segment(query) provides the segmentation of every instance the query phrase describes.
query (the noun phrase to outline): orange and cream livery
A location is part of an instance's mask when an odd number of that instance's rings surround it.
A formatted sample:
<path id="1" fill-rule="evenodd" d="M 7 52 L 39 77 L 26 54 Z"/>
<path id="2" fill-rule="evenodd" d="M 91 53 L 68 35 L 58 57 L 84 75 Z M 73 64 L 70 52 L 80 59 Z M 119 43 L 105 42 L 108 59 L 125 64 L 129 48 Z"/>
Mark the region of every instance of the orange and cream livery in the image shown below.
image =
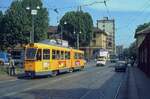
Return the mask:
<path id="1" fill-rule="evenodd" d="M 24 66 L 26 75 L 33 77 L 39 75 L 50 75 L 55 76 L 60 72 L 67 71 L 72 72 L 76 69 L 83 69 L 85 65 L 84 54 L 84 52 L 83 51 L 70 48 L 63 47 L 59 46 L 51 45 L 39 43 L 31 43 L 27 45 L 25 49 L 25 59 Z"/>

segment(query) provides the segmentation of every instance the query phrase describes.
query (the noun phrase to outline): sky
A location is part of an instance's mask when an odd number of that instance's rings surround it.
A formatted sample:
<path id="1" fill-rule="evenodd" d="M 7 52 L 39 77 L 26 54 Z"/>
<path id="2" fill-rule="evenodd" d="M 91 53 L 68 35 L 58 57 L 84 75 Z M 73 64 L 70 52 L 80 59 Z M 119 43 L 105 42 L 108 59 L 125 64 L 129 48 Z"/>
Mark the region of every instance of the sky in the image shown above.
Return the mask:
<path id="1" fill-rule="evenodd" d="M 57 20 L 60 20 L 61 18 L 66 12 L 71 11 L 77 11 L 77 6 L 81 5 L 82 6 L 82 11 L 90 13 L 93 19 L 94 25 L 95 26 L 96 26 L 96 22 L 106 16 L 107 16 L 111 19 L 115 19 L 115 37 L 116 45 L 124 45 L 124 47 L 129 47 L 130 44 L 135 40 L 134 37 L 135 30 L 137 27 L 139 25 L 150 21 L 150 0 L 106 0 L 107 2 L 107 9 L 106 6 L 105 7 L 104 3 L 94 3 L 97 2 L 101 2 L 104 0 L 42 0 L 43 2 L 43 6 L 47 8 L 49 13 L 49 25 L 58 25 Z M 13 0 L 0 0 L 0 10 L 3 10 L 10 6 L 10 5 Z M 55 13 L 52 9 L 55 9 L 53 8 L 58 8 L 59 14 Z M 82 5 L 85 5 L 90 4 L 93 3 L 93 5 L 87 6 L 83 6 Z"/>

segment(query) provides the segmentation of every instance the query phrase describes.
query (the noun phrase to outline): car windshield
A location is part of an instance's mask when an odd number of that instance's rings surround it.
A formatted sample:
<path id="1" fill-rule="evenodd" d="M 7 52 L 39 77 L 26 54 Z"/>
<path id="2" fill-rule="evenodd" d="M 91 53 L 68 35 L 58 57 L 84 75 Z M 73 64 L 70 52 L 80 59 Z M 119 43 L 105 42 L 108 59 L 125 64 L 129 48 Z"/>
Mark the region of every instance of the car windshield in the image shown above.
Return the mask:
<path id="1" fill-rule="evenodd" d="M 36 51 L 38 49 L 34 48 L 27 48 L 26 51 L 26 55 L 25 55 L 27 60 L 30 59 L 28 60 L 32 59 L 31 60 L 35 59 Z"/>
<path id="2" fill-rule="evenodd" d="M 105 59 L 105 57 L 104 56 L 100 56 L 96 59 L 99 61 L 104 61 Z"/>

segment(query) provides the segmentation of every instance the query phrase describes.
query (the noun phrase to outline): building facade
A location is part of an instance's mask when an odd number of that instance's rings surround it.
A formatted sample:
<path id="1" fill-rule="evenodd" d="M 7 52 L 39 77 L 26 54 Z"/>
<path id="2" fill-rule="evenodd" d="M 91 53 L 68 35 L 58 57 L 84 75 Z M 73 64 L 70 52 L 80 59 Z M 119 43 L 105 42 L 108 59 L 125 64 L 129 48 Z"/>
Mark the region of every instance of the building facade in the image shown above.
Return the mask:
<path id="1" fill-rule="evenodd" d="M 148 33 L 149 35 L 150 29 L 150 27 L 147 27 L 147 28 L 138 32 L 136 32 L 134 37 L 136 38 L 136 42 L 137 48 L 141 45 L 145 38 Z"/>
<path id="2" fill-rule="evenodd" d="M 106 33 L 101 30 L 97 28 L 93 28 L 93 34 L 92 39 L 90 43 L 90 47 L 94 48 L 98 48 L 105 49 L 107 48 L 107 33 Z"/>
<path id="3" fill-rule="evenodd" d="M 50 39 L 55 39 L 58 38 L 56 39 L 60 38 L 59 34 L 57 32 L 58 27 L 56 26 L 50 26 L 48 27 L 47 38 Z"/>
<path id="4" fill-rule="evenodd" d="M 102 49 L 106 50 L 107 44 L 107 33 L 103 31 L 102 30 L 97 28 L 93 28 L 92 38 L 90 42 L 90 46 L 84 47 L 80 47 L 80 49 L 84 50 L 87 57 L 91 58 L 95 58 L 95 56 L 96 58 L 95 53 L 101 49 Z"/>
<path id="5" fill-rule="evenodd" d="M 113 19 L 108 19 L 108 17 L 104 17 L 103 19 L 99 20 L 97 20 L 97 26 L 98 28 L 103 30 L 104 32 L 108 33 L 107 40 L 107 49 L 110 53 L 111 54 L 115 54 L 115 20 Z"/>

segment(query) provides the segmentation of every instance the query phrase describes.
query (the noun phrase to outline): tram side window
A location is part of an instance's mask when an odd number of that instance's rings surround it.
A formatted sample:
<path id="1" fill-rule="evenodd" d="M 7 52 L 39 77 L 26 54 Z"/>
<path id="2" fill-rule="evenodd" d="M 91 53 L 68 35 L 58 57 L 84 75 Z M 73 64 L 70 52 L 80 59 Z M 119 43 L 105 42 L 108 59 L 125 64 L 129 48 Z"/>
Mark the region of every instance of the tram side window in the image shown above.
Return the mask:
<path id="1" fill-rule="evenodd" d="M 60 59 L 60 51 L 56 51 L 56 59 Z"/>
<path id="2" fill-rule="evenodd" d="M 56 51 L 54 50 L 52 50 L 52 59 L 56 59 Z"/>
<path id="3" fill-rule="evenodd" d="M 41 49 L 38 49 L 37 54 L 36 56 L 37 60 L 41 60 L 42 53 L 40 52 L 42 52 Z"/>
<path id="4" fill-rule="evenodd" d="M 43 49 L 43 59 L 50 59 L 50 50 L 48 49 Z"/>
<path id="5" fill-rule="evenodd" d="M 61 59 L 64 59 L 64 53 L 65 52 L 61 51 Z"/>
<path id="6" fill-rule="evenodd" d="M 77 59 L 79 58 L 79 54 L 77 53 L 76 52 L 74 58 Z"/>
<path id="7" fill-rule="evenodd" d="M 65 59 L 70 59 L 70 52 L 65 52 Z"/>
<path id="8" fill-rule="evenodd" d="M 83 59 L 83 54 L 79 54 L 79 59 Z"/>
<path id="9" fill-rule="evenodd" d="M 68 59 L 70 59 L 70 52 L 68 52 Z"/>

